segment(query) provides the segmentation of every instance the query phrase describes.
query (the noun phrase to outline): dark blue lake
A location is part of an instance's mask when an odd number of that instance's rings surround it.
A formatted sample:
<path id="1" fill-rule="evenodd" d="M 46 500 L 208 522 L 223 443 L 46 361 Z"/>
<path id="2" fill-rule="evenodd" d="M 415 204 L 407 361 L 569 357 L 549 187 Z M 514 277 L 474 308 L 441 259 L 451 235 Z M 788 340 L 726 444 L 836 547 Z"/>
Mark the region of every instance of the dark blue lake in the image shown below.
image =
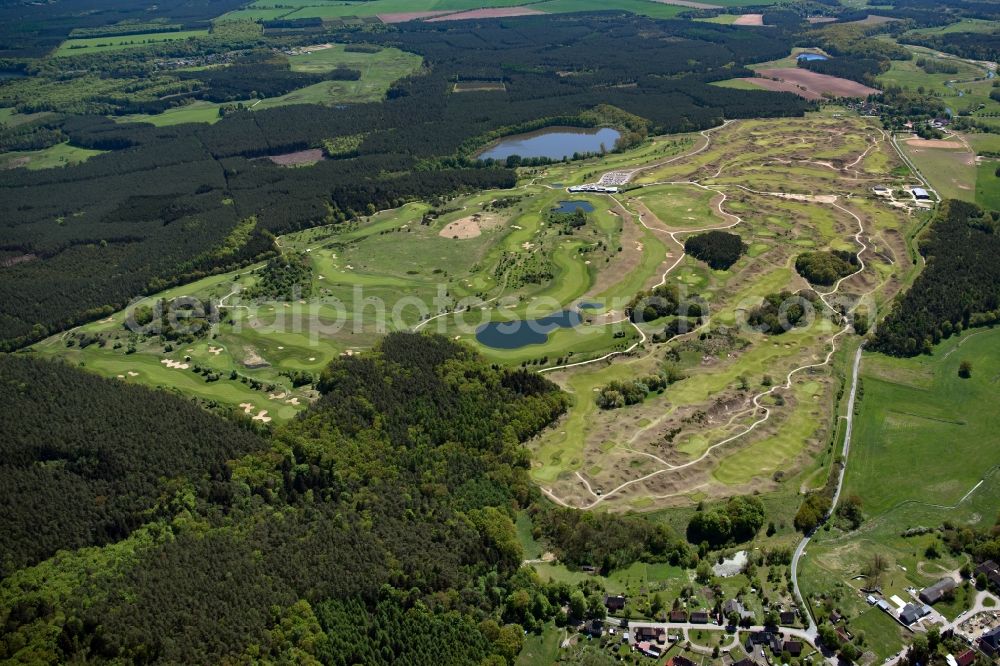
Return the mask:
<path id="1" fill-rule="evenodd" d="M 533 132 L 505 137 L 476 156 L 481 159 L 505 160 L 512 155 L 517 155 L 523 158 L 544 157 L 556 160 L 571 156 L 575 153 L 599 153 L 603 148 L 610 152 L 614 147 L 615 143 L 621 136 L 618 131 L 610 128 L 593 129 L 561 127 L 553 127 Z"/>
<path id="2" fill-rule="evenodd" d="M 598 310 L 603 308 L 605 306 L 601 303 L 597 302 L 582 301 L 584 302 L 578 302 L 577 307 L 583 310 Z"/>
<path id="3" fill-rule="evenodd" d="M 518 349 L 525 346 L 545 343 L 550 333 L 559 328 L 572 328 L 579 325 L 582 320 L 581 314 L 575 310 L 563 310 L 556 313 L 538 319 L 497 322 L 489 322 L 480 326 L 476 332 L 476 338 L 479 343 L 495 349 Z"/>
<path id="4" fill-rule="evenodd" d="M 581 200 L 575 200 L 571 201 L 560 201 L 558 207 L 554 208 L 554 212 L 569 214 L 573 213 L 577 210 L 582 210 L 585 212 L 593 212 L 595 209 L 591 203 Z"/>
<path id="5" fill-rule="evenodd" d="M 802 53 L 797 56 L 797 60 L 812 61 L 821 61 L 828 60 L 828 57 L 820 54 L 810 53 Z"/>

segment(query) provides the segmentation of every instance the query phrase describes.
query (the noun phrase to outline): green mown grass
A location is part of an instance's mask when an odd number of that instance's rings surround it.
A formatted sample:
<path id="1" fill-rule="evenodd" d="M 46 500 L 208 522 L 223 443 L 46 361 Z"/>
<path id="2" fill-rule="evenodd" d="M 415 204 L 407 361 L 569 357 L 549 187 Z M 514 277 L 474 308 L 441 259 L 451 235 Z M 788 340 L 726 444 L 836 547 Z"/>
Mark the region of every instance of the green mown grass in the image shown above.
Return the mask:
<path id="1" fill-rule="evenodd" d="M 866 353 L 862 366 L 864 392 L 860 414 L 855 426 L 854 445 L 845 481 L 845 492 L 858 494 L 865 501 L 866 513 L 879 514 L 903 502 L 918 502 L 952 506 L 979 481 L 987 470 L 1000 463 L 1000 448 L 983 444 L 995 440 L 1000 427 L 1000 412 L 982 407 L 995 402 L 1000 364 L 1000 330 L 972 329 L 937 346 L 931 356 L 901 359 Z M 966 380 L 958 376 L 958 366 L 965 359 L 974 365 L 972 377 Z"/>
<path id="2" fill-rule="evenodd" d="M 982 162 L 977 168 L 976 191 L 975 197 L 976 203 L 987 209 L 1000 210 L 1000 178 L 996 174 L 1000 167 L 1000 161 L 994 160 Z"/>

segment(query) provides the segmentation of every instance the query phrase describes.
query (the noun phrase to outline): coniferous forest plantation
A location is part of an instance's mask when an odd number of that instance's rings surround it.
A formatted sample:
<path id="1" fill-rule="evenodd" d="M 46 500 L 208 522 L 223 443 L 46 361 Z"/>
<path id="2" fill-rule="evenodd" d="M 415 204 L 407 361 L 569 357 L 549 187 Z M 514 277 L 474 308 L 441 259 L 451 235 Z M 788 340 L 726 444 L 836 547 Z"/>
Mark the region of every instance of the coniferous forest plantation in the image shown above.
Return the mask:
<path id="1" fill-rule="evenodd" d="M 1000 4 L 991 0 L 719 0 L 718 4 L 640 0 L 204 0 L 0 0 L 0 663 L 441 665 L 986 666 L 1000 653 L 1000 334 L 1000 97 L 997 68 Z M 346 327 L 308 328 L 347 301 Z"/>

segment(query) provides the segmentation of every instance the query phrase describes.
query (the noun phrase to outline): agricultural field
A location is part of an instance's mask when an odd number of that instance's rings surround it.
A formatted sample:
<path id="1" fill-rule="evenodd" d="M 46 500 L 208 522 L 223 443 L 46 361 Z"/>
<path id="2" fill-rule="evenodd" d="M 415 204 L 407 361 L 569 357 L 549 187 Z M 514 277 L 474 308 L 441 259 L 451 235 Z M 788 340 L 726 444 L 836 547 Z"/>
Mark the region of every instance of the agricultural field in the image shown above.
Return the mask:
<path id="1" fill-rule="evenodd" d="M 963 144 L 950 141 L 945 145 L 937 144 L 933 141 L 925 142 L 915 138 L 897 141 L 900 147 L 943 198 L 954 198 L 969 201 L 976 201 L 976 192 L 977 170 L 974 153 L 964 148 Z"/>
<path id="2" fill-rule="evenodd" d="M 886 598 L 894 594 L 908 600 L 907 587 L 919 589 L 958 569 L 966 560 L 940 545 L 934 558 L 927 555 L 928 547 L 940 541 L 934 532 L 902 536 L 906 530 L 939 526 L 943 521 L 980 528 L 993 520 L 1000 497 L 1000 453 L 993 447 L 984 445 L 1000 425 L 996 411 L 981 408 L 995 394 L 1000 368 L 1000 331 L 981 329 L 963 333 L 937 345 L 931 355 L 902 360 L 866 352 L 862 362 L 863 397 L 860 404 L 843 493 L 860 497 L 866 522 L 855 532 L 835 528 L 817 533 L 803 562 L 801 587 L 817 611 L 824 612 L 818 597 L 823 594 L 844 614 L 852 631 L 862 630 L 872 639 L 871 648 L 881 659 L 894 653 L 902 644 L 899 626 L 889 617 L 866 604 L 859 590 L 864 583 L 863 569 L 876 553 L 888 560 L 880 585 Z M 963 608 L 965 591 L 960 588 L 954 602 L 936 608 L 951 619 Z M 972 362 L 972 377 L 961 379 L 957 370 L 963 361 Z M 941 456 L 941 442 L 948 442 L 949 455 Z"/>
<path id="3" fill-rule="evenodd" d="M 200 38 L 208 35 L 208 30 L 189 30 L 185 31 L 157 32 L 116 36 L 70 39 L 63 42 L 54 53 L 55 56 L 65 56 L 87 54 L 99 52 L 137 48 L 161 42 L 176 41 Z"/>
<path id="4" fill-rule="evenodd" d="M 524 5 L 523 0 L 373 0 L 366 2 L 354 2 L 311 0 L 295 0 L 291 2 L 271 0 L 258 0 L 248 6 L 223 15 L 219 20 L 242 19 L 266 20 L 306 18 L 317 17 L 325 19 L 359 17 L 382 17 L 389 22 L 395 22 L 400 19 L 423 19 L 466 11 L 487 8 L 512 8 Z M 544 0 L 527 4 L 527 9 L 548 13 L 594 11 L 620 9 L 657 18 L 670 18 L 690 8 L 649 0 L 612 0 L 608 2 L 598 2 L 594 0 Z"/>

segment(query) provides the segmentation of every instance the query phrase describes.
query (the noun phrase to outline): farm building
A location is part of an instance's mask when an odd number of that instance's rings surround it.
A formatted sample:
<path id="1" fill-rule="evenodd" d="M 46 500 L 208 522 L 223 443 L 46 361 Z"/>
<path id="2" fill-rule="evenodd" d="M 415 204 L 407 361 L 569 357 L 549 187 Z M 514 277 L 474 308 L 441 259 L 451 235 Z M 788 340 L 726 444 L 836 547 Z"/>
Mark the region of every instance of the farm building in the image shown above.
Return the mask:
<path id="1" fill-rule="evenodd" d="M 920 598 L 924 603 L 933 605 L 942 599 L 945 595 L 953 590 L 956 586 L 955 580 L 949 578 L 943 578 L 934 584 L 922 590 L 919 595 Z"/>
<path id="2" fill-rule="evenodd" d="M 888 187 L 882 186 L 873 186 L 872 191 L 875 195 L 885 197 L 890 195 L 891 191 Z"/>
<path id="3" fill-rule="evenodd" d="M 930 200 L 930 196 L 928 192 L 924 188 L 916 187 L 911 188 L 911 192 L 915 200 Z"/>
<path id="4" fill-rule="evenodd" d="M 903 607 L 899 614 L 899 620 L 904 624 L 908 626 L 914 623 L 924 617 L 930 614 L 930 608 L 926 606 L 921 606 L 914 603 L 910 603 Z"/>

